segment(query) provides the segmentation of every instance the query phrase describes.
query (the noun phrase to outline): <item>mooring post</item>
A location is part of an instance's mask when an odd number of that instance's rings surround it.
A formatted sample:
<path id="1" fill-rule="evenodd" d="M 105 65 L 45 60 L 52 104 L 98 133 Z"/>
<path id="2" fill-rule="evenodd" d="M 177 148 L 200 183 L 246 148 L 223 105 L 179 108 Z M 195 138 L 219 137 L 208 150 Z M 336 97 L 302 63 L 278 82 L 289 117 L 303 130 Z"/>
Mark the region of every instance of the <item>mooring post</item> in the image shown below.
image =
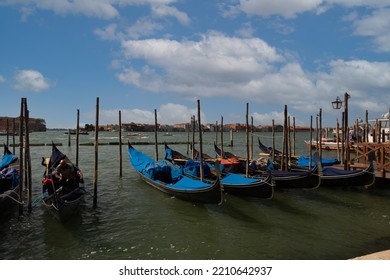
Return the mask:
<path id="1" fill-rule="evenodd" d="M 251 116 L 250 134 L 250 160 L 253 160 L 253 153 L 254 149 L 253 145 L 254 145 L 253 139 L 254 133 L 253 116 Z"/>
<path id="2" fill-rule="evenodd" d="M 221 157 L 222 159 L 224 155 L 224 151 L 223 138 L 224 127 L 223 122 L 223 116 L 221 116 L 221 135 L 220 133 L 221 139 Z"/>
<path id="3" fill-rule="evenodd" d="M 121 114 L 121 110 L 119 110 L 119 133 L 118 137 L 119 139 L 119 176 L 122 177 L 122 127 Z"/>
<path id="4" fill-rule="evenodd" d="M 203 160 L 203 150 L 202 135 L 202 131 L 201 116 L 200 105 L 200 101 L 199 99 L 197 100 L 198 116 L 199 135 L 199 153 L 200 171 L 200 178 L 202 182 L 204 179 Z"/>
<path id="5" fill-rule="evenodd" d="M 13 140 L 13 154 L 15 154 L 15 145 L 16 147 L 15 142 L 16 126 L 16 121 L 14 117 L 13 119 L 13 138 L 12 136 Z"/>
<path id="6" fill-rule="evenodd" d="M 312 155 L 313 143 L 312 145 L 313 137 L 313 117 L 311 114 L 310 119 L 310 135 L 309 146 L 310 144 L 309 149 L 309 168 L 312 168 Z"/>
<path id="7" fill-rule="evenodd" d="M 24 107 L 25 111 L 25 117 L 26 115 L 25 122 L 25 152 L 26 180 L 26 184 L 28 203 L 28 212 L 32 212 L 32 182 L 31 171 L 32 169 L 31 164 L 31 160 L 29 142 L 29 112 L 27 108 L 27 100 L 24 101 L 26 102 Z"/>
<path id="8" fill-rule="evenodd" d="M 68 129 L 68 147 L 72 146 L 71 145 L 71 129 Z"/>
<path id="9" fill-rule="evenodd" d="M 24 132 L 24 98 L 22 98 L 21 101 L 20 119 L 19 122 L 19 170 L 19 215 L 23 215 L 23 198 L 24 168 L 24 153 L 23 148 L 24 138 L 23 140 Z"/>
<path id="10" fill-rule="evenodd" d="M 6 146 L 9 147 L 9 133 L 10 135 L 9 126 L 9 120 L 7 117 L 6 122 Z"/>
<path id="11" fill-rule="evenodd" d="M 99 145 L 98 141 L 99 121 L 99 97 L 97 97 L 96 100 L 96 117 L 95 130 L 95 134 L 94 149 L 95 147 L 94 156 L 94 172 L 93 183 L 94 191 L 93 202 L 93 206 L 96 207 L 97 205 L 97 190 L 98 170 L 98 145 Z"/>
<path id="12" fill-rule="evenodd" d="M 76 133 L 76 161 L 75 163 L 78 168 L 79 165 L 79 131 L 80 127 L 79 129 L 80 113 L 78 108 L 77 110 L 77 116 Z"/>
<path id="13" fill-rule="evenodd" d="M 246 103 L 246 116 L 245 114 L 246 122 L 246 159 L 245 163 L 246 175 L 247 178 L 249 175 L 249 103 Z"/>
<path id="14" fill-rule="evenodd" d="M 272 123 L 272 150 L 273 148 L 272 153 L 272 161 L 275 162 L 275 121 L 273 118 Z"/>
<path id="15" fill-rule="evenodd" d="M 158 128 L 157 115 L 157 111 L 156 109 L 154 110 L 155 116 L 155 136 L 154 134 L 155 138 L 155 160 L 158 161 L 158 141 L 157 134 Z"/>

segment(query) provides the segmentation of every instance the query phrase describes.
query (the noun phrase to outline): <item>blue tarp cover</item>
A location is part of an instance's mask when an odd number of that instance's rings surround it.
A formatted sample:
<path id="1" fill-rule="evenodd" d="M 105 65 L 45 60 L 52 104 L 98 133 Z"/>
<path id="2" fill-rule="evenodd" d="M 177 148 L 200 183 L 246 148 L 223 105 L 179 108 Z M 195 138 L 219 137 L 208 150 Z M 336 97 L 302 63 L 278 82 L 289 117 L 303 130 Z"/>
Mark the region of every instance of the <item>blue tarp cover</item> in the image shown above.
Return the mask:
<path id="1" fill-rule="evenodd" d="M 359 170 L 343 170 L 338 168 L 330 167 L 326 167 L 322 169 L 324 177 L 325 176 L 329 176 L 344 175 L 352 174 L 362 172 Z"/>
<path id="2" fill-rule="evenodd" d="M 309 165 L 309 156 L 300 156 L 298 159 L 298 166 L 308 167 Z M 322 166 L 330 166 L 338 163 L 340 162 L 336 159 L 329 159 L 323 158 L 322 161 Z M 311 167 L 314 167 L 316 163 L 315 162 L 315 157 L 313 154 L 312 158 Z"/>
<path id="3" fill-rule="evenodd" d="M 187 160 L 184 169 L 185 173 L 186 173 L 195 177 L 200 177 L 200 163 L 199 161 Z M 203 165 L 203 171 L 204 177 L 209 177 L 210 175 L 210 169 L 211 169 L 210 165 L 204 162 L 203 161 L 202 167 Z"/>
<path id="4" fill-rule="evenodd" d="M 0 170 L 4 168 L 13 162 L 17 157 L 15 155 L 11 154 L 6 154 L 4 155 L 3 155 L 0 167 Z"/>
<path id="5" fill-rule="evenodd" d="M 182 173 L 181 168 L 175 168 L 171 166 L 165 161 L 161 160 L 156 162 L 146 154 L 140 152 L 133 148 L 129 149 L 130 160 L 132 164 L 135 169 L 153 180 L 160 180 L 165 172 L 165 178 L 170 178 L 170 181 L 175 181 L 179 179 Z"/>
<path id="6" fill-rule="evenodd" d="M 178 189 L 189 190 L 193 190 L 206 188 L 210 187 L 211 184 L 203 182 L 199 180 L 188 178 L 190 177 L 183 176 L 179 181 L 174 184 L 170 185 L 172 187 Z"/>
<path id="7" fill-rule="evenodd" d="M 255 182 L 263 181 L 263 179 L 259 178 L 248 178 L 240 174 L 238 174 L 230 173 L 222 178 L 222 183 L 224 184 L 239 185 L 257 183 Z"/>
<path id="8" fill-rule="evenodd" d="M 156 162 L 151 158 L 148 155 L 144 154 L 133 148 L 129 148 L 130 161 L 134 168 L 138 171 L 147 176 L 153 180 L 160 181 L 166 185 L 172 188 L 184 190 L 192 190 L 208 188 L 211 184 L 199 181 L 201 180 L 192 179 L 186 176 L 182 176 L 182 168 L 176 168 L 170 165 L 164 161 L 158 161 Z M 172 183 L 166 183 L 158 178 L 162 173 L 166 173 L 164 174 L 172 177 Z M 170 174 L 168 173 L 170 170 Z"/>

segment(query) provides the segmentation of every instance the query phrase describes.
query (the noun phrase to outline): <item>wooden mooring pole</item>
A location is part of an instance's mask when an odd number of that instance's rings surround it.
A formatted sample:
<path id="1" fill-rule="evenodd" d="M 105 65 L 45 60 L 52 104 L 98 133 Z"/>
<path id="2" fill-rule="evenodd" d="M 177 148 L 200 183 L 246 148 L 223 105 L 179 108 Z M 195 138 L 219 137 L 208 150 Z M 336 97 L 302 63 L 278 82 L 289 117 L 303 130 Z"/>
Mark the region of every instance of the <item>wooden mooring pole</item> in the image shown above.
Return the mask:
<path id="1" fill-rule="evenodd" d="M 23 215 L 23 195 L 24 175 L 24 144 L 23 146 L 24 140 L 24 115 L 25 109 L 24 111 L 25 102 L 25 98 L 22 98 L 21 101 L 20 117 L 19 126 L 19 215 Z"/>
<path id="2" fill-rule="evenodd" d="M 245 114 L 246 122 L 246 163 L 245 161 L 246 177 L 250 176 L 249 175 L 249 140 L 249 103 L 246 103 L 246 116 Z"/>
<path id="3" fill-rule="evenodd" d="M 72 146 L 71 145 L 71 129 L 68 129 L 68 147 Z"/>
<path id="4" fill-rule="evenodd" d="M 80 117 L 80 113 L 79 109 L 77 109 L 76 132 L 76 160 L 75 162 L 76 166 L 79 166 L 79 132 L 80 126 L 79 128 Z"/>
<path id="5" fill-rule="evenodd" d="M 15 142 L 16 126 L 16 121 L 14 117 L 13 119 L 13 138 L 12 136 L 13 141 L 12 139 L 13 145 L 13 154 L 15 154 L 16 144 L 15 146 Z"/>
<path id="6" fill-rule="evenodd" d="M 118 134 L 119 141 L 119 176 L 122 177 L 122 125 L 121 114 L 121 110 L 119 110 L 119 129 L 118 127 L 119 135 Z"/>
<path id="7" fill-rule="evenodd" d="M 158 161 L 158 137 L 157 139 L 158 128 L 157 115 L 157 111 L 155 108 L 154 112 L 155 116 L 155 160 Z"/>
<path id="8" fill-rule="evenodd" d="M 27 100 L 25 100 L 25 107 L 24 105 L 25 114 L 24 112 L 25 118 L 25 163 L 26 183 L 27 196 L 28 208 L 28 212 L 32 212 L 32 184 L 31 169 L 32 171 L 31 162 L 30 150 L 29 139 L 29 112 L 27 108 Z"/>
<path id="9" fill-rule="evenodd" d="M 95 147 L 94 154 L 94 167 L 93 186 L 94 191 L 93 202 L 93 206 L 96 207 L 97 205 L 97 191 L 98 171 L 98 145 L 99 145 L 98 141 L 99 121 L 99 97 L 97 97 L 96 100 L 96 115 L 95 130 L 95 134 L 94 149 Z"/>
<path id="10" fill-rule="evenodd" d="M 197 100 L 198 116 L 199 135 L 199 153 L 200 171 L 200 178 L 202 182 L 204 179 L 203 160 L 203 152 L 202 133 L 202 129 L 201 118 L 200 105 L 200 101 L 199 99 Z"/>
<path id="11" fill-rule="evenodd" d="M 221 158 L 223 158 L 224 154 L 224 148 L 223 137 L 224 127 L 223 120 L 223 116 L 221 116 L 221 130 L 220 134 L 221 140 Z"/>
<path id="12" fill-rule="evenodd" d="M 313 146 L 312 148 L 313 134 L 313 117 L 311 114 L 310 121 L 310 140 L 309 145 L 310 143 L 309 152 L 309 168 L 312 168 L 312 154 Z"/>

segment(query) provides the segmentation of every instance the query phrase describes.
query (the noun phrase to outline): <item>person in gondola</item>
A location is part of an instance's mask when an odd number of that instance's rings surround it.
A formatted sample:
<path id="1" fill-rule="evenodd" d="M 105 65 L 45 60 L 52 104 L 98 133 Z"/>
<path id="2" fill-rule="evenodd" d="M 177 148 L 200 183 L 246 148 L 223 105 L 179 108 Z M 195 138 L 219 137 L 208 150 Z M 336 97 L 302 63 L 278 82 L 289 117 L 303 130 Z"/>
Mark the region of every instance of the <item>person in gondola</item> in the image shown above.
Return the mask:
<path id="1" fill-rule="evenodd" d="M 63 188 L 63 192 L 66 193 L 70 192 L 74 189 L 76 174 L 75 170 L 72 164 L 68 163 L 64 160 L 61 160 L 54 172 L 56 173 L 54 175 L 56 179 L 57 177 L 58 183 L 57 181 L 58 186 Z"/>

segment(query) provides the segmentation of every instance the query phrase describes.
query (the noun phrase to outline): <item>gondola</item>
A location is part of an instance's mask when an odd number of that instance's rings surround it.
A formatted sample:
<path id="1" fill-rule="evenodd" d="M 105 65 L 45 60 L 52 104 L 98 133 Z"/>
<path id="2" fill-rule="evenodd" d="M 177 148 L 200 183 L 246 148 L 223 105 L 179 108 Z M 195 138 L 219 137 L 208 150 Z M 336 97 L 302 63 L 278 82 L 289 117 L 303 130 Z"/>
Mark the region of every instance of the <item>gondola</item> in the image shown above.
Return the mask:
<path id="1" fill-rule="evenodd" d="M 16 203 L 19 196 L 19 184 L 18 157 L 11 153 L 6 145 L 4 145 L 4 154 L 1 161 L 0 166 L 0 209 L 4 210 L 9 207 L 13 204 Z"/>
<path id="2" fill-rule="evenodd" d="M 368 188 L 375 184 L 376 177 L 374 167 L 375 156 L 375 152 L 373 151 L 368 154 L 369 164 L 365 169 L 361 170 L 344 170 L 339 168 L 333 167 L 324 167 L 321 178 L 321 187 L 335 187 L 339 186 L 348 187 L 361 187 Z"/>
<path id="3" fill-rule="evenodd" d="M 174 197 L 185 200 L 194 202 L 216 204 L 222 203 L 223 199 L 223 194 L 221 185 L 219 179 L 218 179 L 211 183 L 203 182 L 184 175 L 183 172 L 182 167 L 176 167 L 163 160 L 155 161 L 147 155 L 137 150 L 128 142 L 128 150 L 130 162 L 139 175 L 146 183 L 155 188 Z"/>
<path id="4" fill-rule="evenodd" d="M 260 151 L 266 155 L 273 156 L 271 155 L 275 154 L 275 156 L 281 156 L 282 152 L 276 149 L 272 149 L 272 147 L 268 147 L 261 142 L 259 136 L 258 139 L 258 144 Z"/>
<path id="5" fill-rule="evenodd" d="M 289 171 L 271 170 L 269 171 L 275 184 L 275 189 L 290 188 L 299 188 L 314 189 L 319 187 L 321 182 L 320 169 L 318 165 L 316 165 L 308 171 Z"/>
<path id="6" fill-rule="evenodd" d="M 262 178 L 261 177 L 255 178 L 246 177 L 242 174 L 230 173 L 226 173 L 221 170 L 221 182 L 224 192 L 230 194 L 248 196 L 270 199 L 273 197 L 273 190 L 272 179 L 270 174 Z M 177 160 L 171 157 L 177 157 L 181 163 L 185 160 L 183 171 L 186 175 L 196 179 L 199 179 L 200 162 L 191 160 L 180 153 L 172 149 L 165 144 L 165 158 L 175 164 Z M 203 167 L 206 179 L 211 180 L 216 180 L 215 169 L 211 164 L 204 162 Z"/>
<path id="7" fill-rule="evenodd" d="M 52 152 L 50 158 L 42 158 L 42 163 L 46 168 L 42 181 L 42 206 L 59 221 L 64 223 L 71 219 L 79 209 L 81 204 L 84 200 L 84 196 L 86 192 L 84 186 L 84 180 L 81 172 L 77 166 L 76 166 L 60 151 L 58 149 L 54 143 L 52 143 Z M 56 168 L 58 171 L 58 166 L 63 163 L 71 168 L 74 176 L 67 179 L 56 176 Z"/>
<path id="8" fill-rule="evenodd" d="M 231 173 L 245 173 L 246 159 L 241 158 L 227 151 L 222 151 L 221 147 L 220 149 L 214 142 L 214 149 L 219 159 L 220 163 L 224 165 L 226 170 Z"/>

